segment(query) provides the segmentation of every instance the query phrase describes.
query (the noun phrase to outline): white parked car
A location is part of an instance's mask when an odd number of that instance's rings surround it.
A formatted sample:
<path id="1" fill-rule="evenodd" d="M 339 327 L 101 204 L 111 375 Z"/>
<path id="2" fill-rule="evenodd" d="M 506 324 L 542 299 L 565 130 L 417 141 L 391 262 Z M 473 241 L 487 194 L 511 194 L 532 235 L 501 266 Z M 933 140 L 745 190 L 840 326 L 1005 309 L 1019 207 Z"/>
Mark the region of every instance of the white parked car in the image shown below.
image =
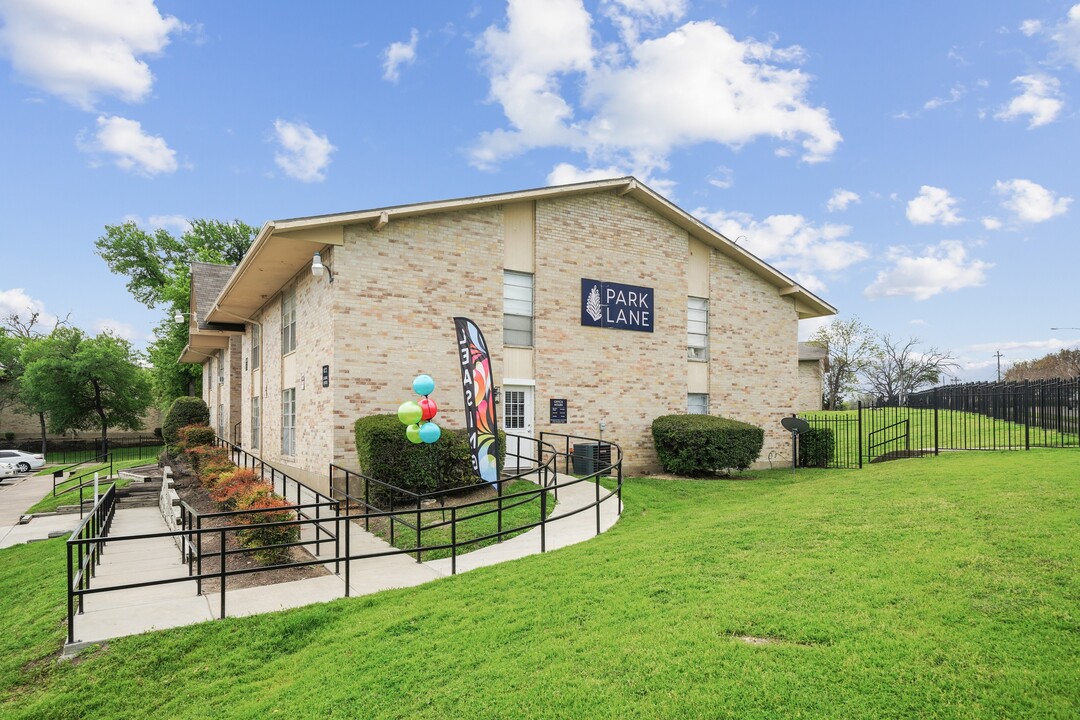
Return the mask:
<path id="1" fill-rule="evenodd" d="M 13 464 L 19 472 L 26 472 L 39 469 L 45 465 L 45 457 L 41 454 L 35 454 L 9 449 L 4 450 L 0 450 L 0 463 Z"/>
<path id="2" fill-rule="evenodd" d="M 18 472 L 16 466 L 9 463 L 0 463 L 0 479 L 17 476 Z"/>

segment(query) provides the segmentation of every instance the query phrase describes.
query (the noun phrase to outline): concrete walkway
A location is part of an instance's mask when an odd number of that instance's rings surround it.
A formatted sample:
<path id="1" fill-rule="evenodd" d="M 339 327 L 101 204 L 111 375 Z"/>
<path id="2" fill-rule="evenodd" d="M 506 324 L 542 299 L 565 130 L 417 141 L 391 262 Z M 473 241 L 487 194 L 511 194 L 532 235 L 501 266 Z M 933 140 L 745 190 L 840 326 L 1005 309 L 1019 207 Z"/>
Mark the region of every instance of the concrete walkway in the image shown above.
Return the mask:
<path id="1" fill-rule="evenodd" d="M 170 584 L 85 596 L 84 613 L 75 615 L 73 652 L 86 643 L 211 620 L 220 616 L 220 593 L 197 594 L 194 580 Z M 171 538 L 143 540 L 111 540 L 107 545 L 91 588 L 187 576 L 187 566 L 182 563 L 179 549 Z M 239 617 L 328 601 L 345 596 L 344 567 L 341 574 L 272 585 L 226 591 L 226 617 Z M 349 571 L 350 595 L 355 596 L 422 584 L 451 574 L 450 558 L 420 563 L 407 554 L 351 561 Z M 546 525 L 546 549 L 551 550 L 595 537 L 597 517 L 593 508 L 567 518 L 568 513 L 595 501 L 595 484 L 581 483 L 559 491 L 559 500 Z M 461 572 L 541 552 L 539 527 L 507 541 L 457 556 L 457 572 Z M 118 509 L 109 535 L 113 537 L 166 531 L 166 526 L 156 508 Z M 394 548 L 353 521 L 350 530 L 350 555 L 388 552 Z M 615 497 L 602 504 L 601 531 L 613 526 L 618 517 Z M 323 557 L 334 557 L 334 546 L 329 543 L 323 548 Z M 314 527 L 304 529 L 304 540 L 314 540 Z"/>
<path id="2" fill-rule="evenodd" d="M 0 484 L 0 549 L 36 540 L 45 540 L 52 534 L 61 532 L 70 533 L 78 526 L 80 519 L 78 513 L 34 518 L 27 524 L 18 524 L 24 513 L 52 490 L 52 475 L 36 476 L 24 475 L 13 478 L 5 478 Z"/>

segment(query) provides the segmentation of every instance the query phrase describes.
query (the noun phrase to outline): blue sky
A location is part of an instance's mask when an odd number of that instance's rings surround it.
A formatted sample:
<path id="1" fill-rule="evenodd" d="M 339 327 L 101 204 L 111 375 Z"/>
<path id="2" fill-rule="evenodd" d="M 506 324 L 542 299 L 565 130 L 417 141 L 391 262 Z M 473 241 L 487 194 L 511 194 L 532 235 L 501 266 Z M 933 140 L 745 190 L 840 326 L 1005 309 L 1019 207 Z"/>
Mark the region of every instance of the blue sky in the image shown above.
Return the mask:
<path id="1" fill-rule="evenodd" d="M 140 307 L 93 251 L 105 225 L 129 220 L 177 231 L 191 218 L 270 220 L 520 189 L 630 173 L 811 288 L 842 311 L 896 337 L 914 335 L 961 358 L 965 379 L 989 379 L 1000 348 L 1005 364 L 1080 344 L 1080 331 L 1049 328 L 1080 325 L 1079 193 L 1080 4 L 1065 2 L 760 3 L 678 0 L 344 3 L 151 2 L 147 0 L 0 0 L 0 193 L 4 217 L 0 310 L 67 316 L 89 332 L 108 327 L 143 346 L 162 313 Z"/>

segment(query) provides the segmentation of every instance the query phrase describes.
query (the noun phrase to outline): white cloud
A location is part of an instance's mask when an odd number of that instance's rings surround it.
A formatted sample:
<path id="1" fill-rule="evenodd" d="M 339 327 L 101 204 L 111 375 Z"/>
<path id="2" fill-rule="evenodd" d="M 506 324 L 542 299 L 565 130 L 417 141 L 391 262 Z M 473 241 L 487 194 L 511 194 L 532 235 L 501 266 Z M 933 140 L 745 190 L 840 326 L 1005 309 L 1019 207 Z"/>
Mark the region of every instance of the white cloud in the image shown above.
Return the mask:
<path id="1" fill-rule="evenodd" d="M 105 318 L 97 318 L 92 325 L 92 332 L 95 334 L 105 332 L 132 342 L 138 340 L 138 333 L 133 325 L 113 319 Z"/>
<path id="2" fill-rule="evenodd" d="M 149 218 L 149 225 L 153 228 L 161 228 L 173 230 L 176 234 L 181 235 L 186 232 L 191 228 L 191 223 L 189 219 L 182 215 L 178 214 L 170 215 L 151 215 Z"/>
<path id="3" fill-rule="evenodd" d="M 82 133 L 77 140 L 77 145 L 84 151 L 94 153 L 104 153 L 112 155 L 114 164 L 124 170 L 149 177 L 162 173 L 174 173 L 178 166 L 175 151 L 169 148 L 164 138 L 143 132 L 140 122 L 117 116 L 98 116 L 97 121 L 97 131 L 93 141 L 86 142 Z"/>
<path id="4" fill-rule="evenodd" d="M 922 255 L 913 256 L 907 248 L 895 247 L 889 249 L 888 258 L 893 264 L 890 268 L 879 272 L 874 282 L 863 291 L 867 298 L 895 297 L 910 297 L 918 301 L 926 300 L 944 291 L 953 291 L 985 284 L 986 272 L 993 264 L 968 258 L 966 248 L 958 241 L 947 240 L 925 248 Z"/>
<path id="5" fill-rule="evenodd" d="M 152 0 L 80 0 L 74 3 L 55 0 L 7 0 L 0 5 L 3 23 L 0 27 L 0 53 L 10 58 L 16 75 L 25 82 L 57 96 L 83 109 L 90 110 L 100 96 L 113 96 L 128 102 L 142 101 L 150 92 L 153 84 L 152 72 L 141 57 L 159 55 L 169 43 L 171 34 L 183 29 L 183 24 L 173 16 L 162 16 Z"/>
<path id="6" fill-rule="evenodd" d="M 320 182 L 325 179 L 325 172 L 330 162 L 330 156 L 336 149 L 325 135 L 318 135 L 305 123 L 293 123 L 276 118 L 274 122 L 275 139 L 280 146 L 275 155 L 275 163 L 289 176 L 303 182 Z"/>
<path id="7" fill-rule="evenodd" d="M 1000 230 L 1003 225 L 1002 221 L 999 218 L 988 216 L 980 219 L 984 228 L 988 230 Z"/>
<path id="8" fill-rule="evenodd" d="M 0 319 L 5 318 L 13 314 L 17 314 L 22 322 L 27 322 L 33 313 L 40 313 L 35 328 L 46 333 L 52 329 L 57 319 L 55 315 L 47 312 L 43 302 L 29 296 L 23 288 L 13 288 L 9 289 L 0 289 Z"/>
<path id="9" fill-rule="evenodd" d="M 713 186 L 722 189 L 728 189 L 734 186 L 734 170 L 728 167 L 720 166 L 716 169 L 715 173 L 707 178 L 707 182 Z"/>
<path id="10" fill-rule="evenodd" d="M 829 199 L 826 204 L 826 209 L 830 212 L 844 211 L 852 204 L 856 204 L 861 202 L 861 198 L 857 193 L 841 188 L 837 188 Z"/>
<path id="11" fill-rule="evenodd" d="M 1042 32 L 1043 28 L 1042 22 L 1036 19 L 1028 19 L 1021 22 L 1019 29 L 1026 37 L 1031 37 Z"/>
<path id="12" fill-rule="evenodd" d="M 400 66 L 405 65 L 410 65 L 416 61 L 416 50 L 418 42 L 418 32 L 415 28 L 411 30 L 409 42 L 395 42 L 390 44 L 384 52 L 383 79 L 396 84 L 400 76 Z"/>
<path id="13" fill-rule="evenodd" d="M 797 68 L 782 67 L 802 60 L 801 47 L 779 48 L 772 42 L 738 41 L 724 28 L 710 22 L 689 22 L 666 34 L 638 41 L 635 33 L 660 21 L 682 17 L 683 3 L 647 2 L 606 3 L 607 14 L 631 12 L 634 32 L 623 32 L 622 43 L 594 48 L 591 17 L 579 0 L 554 0 L 544 3 L 510 0 L 506 27 L 488 27 L 477 47 L 484 54 L 491 85 L 490 98 L 502 106 L 509 127 L 482 133 L 470 154 L 474 165 L 490 168 L 503 159 L 539 147 L 563 147 L 585 153 L 591 166 L 618 165 L 641 175 L 666 167 L 668 155 L 675 149 L 713 141 L 736 148 L 764 136 L 802 146 L 802 159 L 810 163 L 828 159 L 842 140 L 825 108 L 812 106 L 807 99 L 810 77 Z"/>
<path id="14" fill-rule="evenodd" d="M 808 341 L 820 328 L 828 324 L 833 318 L 829 316 L 823 317 L 811 318 L 798 321 L 798 341 L 803 342 Z"/>
<path id="15" fill-rule="evenodd" d="M 1056 46 L 1055 58 L 1080 69 L 1080 4 L 1076 4 L 1068 12 L 1065 18 L 1054 27 L 1050 34 L 1050 38 Z"/>
<path id="16" fill-rule="evenodd" d="M 606 167 L 581 169 L 569 163 L 558 163 L 547 176 L 547 183 L 551 185 L 560 185 L 623 177 L 626 173 L 617 167 Z"/>
<path id="17" fill-rule="evenodd" d="M 994 186 L 995 193 L 1006 196 L 1001 205 L 1012 212 L 1020 222 L 1038 223 L 1066 213 L 1073 200 L 1071 197 L 1061 197 L 1056 193 L 1038 184 L 1026 179 L 1015 179 L 1007 181 L 997 181 Z"/>
<path id="18" fill-rule="evenodd" d="M 1028 128 L 1031 129 L 1042 126 L 1054 121 L 1060 113 L 1064 105 L 1059 81 L 1054 77 L 1043 74 L 1017 76 L 1011 83 L 1023 87 L 1023 92 L 994 114 L 995 119 L 1010 121 L 1026 116 L 1030 117 Z"/>
<path id="19" fill-rule="evenodd" d="M 921 319 L 913 319 L 908 322 L 913 325 L 920 326 L 924 326 L 927 324 L 925 320 Z"/>
<path id="20" fill-rule="evenodd" d="M 867 249 L 859 243 L 844 239 L 851 233 L 851 226 L 828 223 L 817 225 L 796 214 L 772 215 L 759 222 L 747 213 L 718 211 L 713 213 L 699 208 L 692 213 L 732 240 L 745 236 L 740 245 L 788 274 L 812 291 L 820 292 L 827 288 L 817 273 L 833 274 L 869 257 Z"/>
<path id="21" fill-rule="evenodd" d="M 1054 337 L 1046 340 L 1026 341 L 1004 341 L 971 345 L 966 349 L 972 352 L 1015 352 L 1029 351 L 1029 353 L 1040 352 L 1054 352 L 1071 346 L 1077 343 L 1077 340 L 1061 340 Z"/>
<path id="22" fill-rule="evenodd" d="M 907 219 L 914 225 L 931 224 L 954 225 L 965 221 L 959 216 L 956 206 L 957 200 L 945 189 L 923 184 L 920 188 L 920 195 L 908 202 L 906 212 Z"/>
<path id="23" fill-rule="evenodd" d="M 950 91 L 948 98 L 939 97 L 935 97 L 925 102 L 923 106 L 923 110 L 933 110 L 948 104 L 952 104 L 960 100 L 967 91 L 962 84 L 956 84 Z"/>
<path id="24" fill-rule="evenodd" d="M 642 32 L 655 29 L 663 20 L 677 20 L 685 16 L 687 0 L 602 0 L 602 7 L 606 15 L 619 30 L 625 43 L 636 44 Z"/>

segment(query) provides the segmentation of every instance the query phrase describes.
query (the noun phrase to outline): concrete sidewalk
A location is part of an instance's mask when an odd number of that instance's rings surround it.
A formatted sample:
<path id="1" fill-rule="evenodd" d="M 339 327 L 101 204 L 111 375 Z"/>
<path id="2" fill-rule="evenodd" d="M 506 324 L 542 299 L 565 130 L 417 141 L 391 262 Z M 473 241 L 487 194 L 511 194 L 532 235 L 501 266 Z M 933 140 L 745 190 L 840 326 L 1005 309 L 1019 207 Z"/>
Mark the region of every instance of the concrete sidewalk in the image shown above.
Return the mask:
<path id="1" fill-rule="evenodd" d="M 220 616 L 220 593 L 197 594 L 194 580 L 85 596 L 84 613 L 74 618 L 74 651 L 83 644 L 210 620 Z M 179 549 L 171 538 L 143 540 L 113 540 L 107 543 L 92 588 L 188 576 L 186 565 L 182 563 Z M 272 585 L 226 591 L 226 617 L 239 617 L 329 601 L 345 596 L 344 567 L 340 574 Z M 420 563 L 407 554 L 350 561 L 350 595 L 355 596 L 422 584 L 451 574 L 450 558 Z M 552 550 L 596 536 L 596 512 L 592 508 L 572 516 L 567 515 L 595 501 L 595 484 L 581 483 L 559 490 L 559 500 L 546 525 L 546 549 Z M 458 573 L 540 552 L 540 527 L 510 540 L 457 556 Z M 166 531 L 166 526 L 156 508 L 135 508 L 117 511 L 109 536 L 113 537 Z M 394 548 L 353 521 L 350 530 L 350 554 L 357 555 L 390 551 Z M 619 517 L 614 496 L 601 505 L 601 531 L 611 527 Z M 335 557 L 332 543 L 323 547 L 323 558 Z M 314 527 L 304 530 L 304 540 L 314 540 Z"/>
<path id="2" fill-rule="evenodd" d="M 24 476 L 6 479 L 0 485 L 0 549 L 35 540 L 46 540 L 51 533 L 64 532 L 70 533 L 76 528 L 81 520 L 77 513 L 34 518 L 28 523 L 20 525 L 19 521 L 26 511 L 52 491 L 52 475 Z"/>

